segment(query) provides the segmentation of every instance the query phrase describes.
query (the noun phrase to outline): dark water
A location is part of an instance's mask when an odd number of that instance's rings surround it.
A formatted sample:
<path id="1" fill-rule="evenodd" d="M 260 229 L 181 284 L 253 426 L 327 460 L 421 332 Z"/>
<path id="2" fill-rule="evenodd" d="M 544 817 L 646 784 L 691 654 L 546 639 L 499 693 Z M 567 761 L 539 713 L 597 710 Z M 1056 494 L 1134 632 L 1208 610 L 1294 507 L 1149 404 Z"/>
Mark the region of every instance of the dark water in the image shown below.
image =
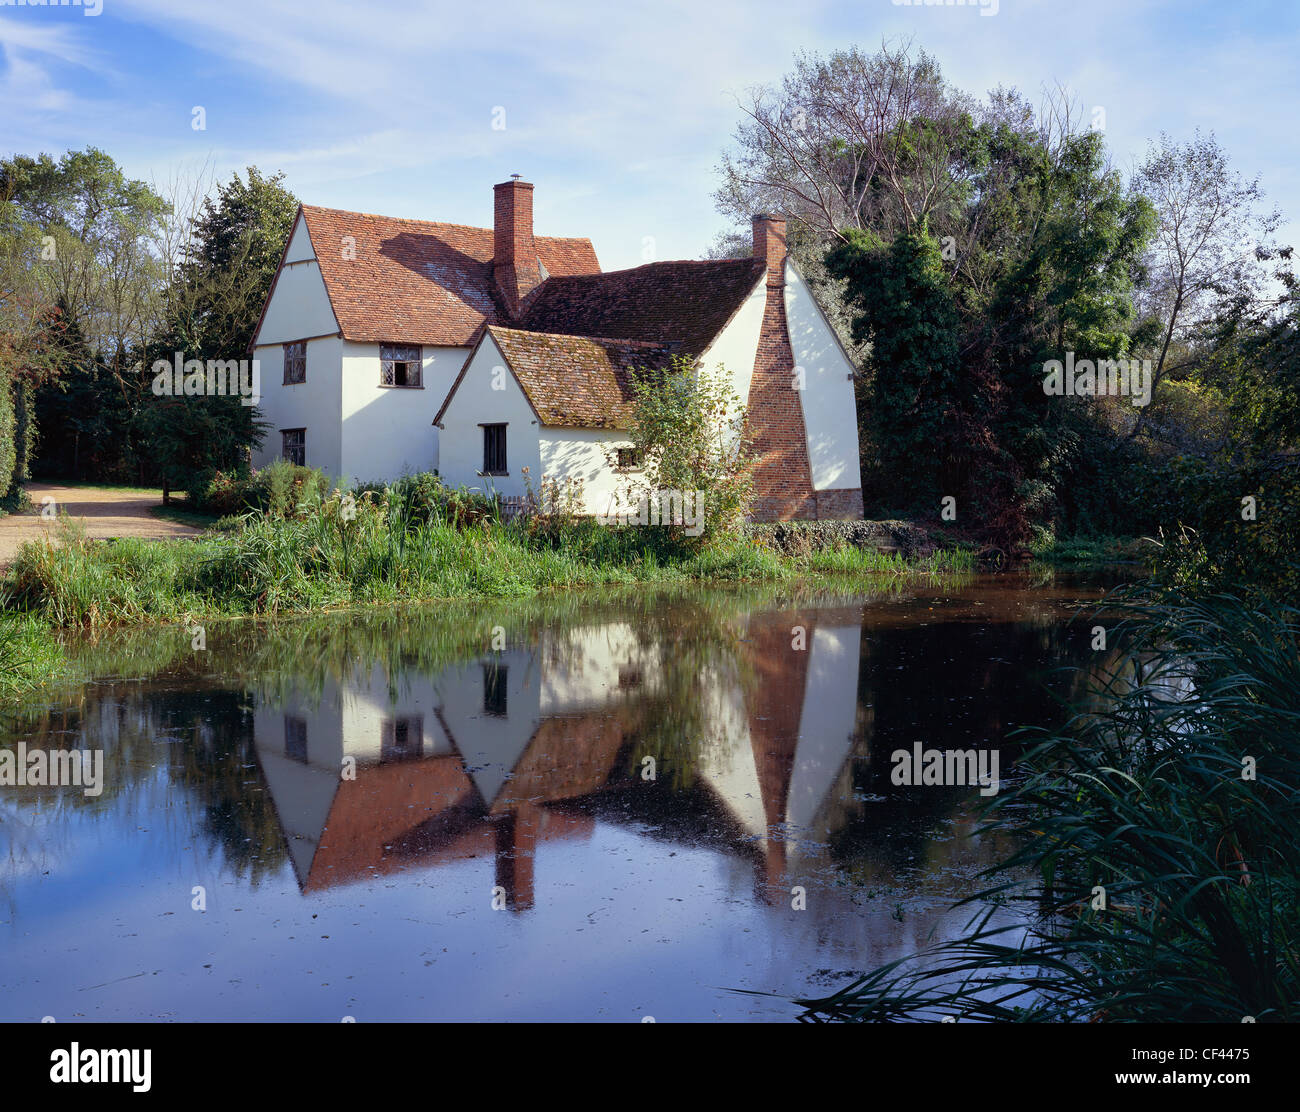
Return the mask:
<path id="1" fill-rule="evenodd" d="M 890 752 L 914 746 L 997 750 L 1005 778 L 1018 750 L 1010 730 L 1059 720 L 1055 696 L 1077 690 L 1082 677 L 1053 671 L 1065 665 L 1097 666 L 1087 621 L 1068 618 L 1101 587 L 1060 575 L 1010 575 L 876 593 L 707 593 L 556 600 L 209 627 L 201 651 L 179 627 L 142 632 L 80 649 L 95 680 L 66 699 L 30 704 L 4 723 L 4 748 L 103 750 L 103 794 L 88 797 L 80 787 L 0 786 L 0 1018 L 229 1020 L 638 1019 L 793 1018 L 799 1010 L 782 999 L 736 993 L 825 994 L 863 969 L 959 932 L 969 916 L 948 906 L 979 886 L 975 875 L 1007 849 L 972 835 L 977 788 L 893 785 Z"/>

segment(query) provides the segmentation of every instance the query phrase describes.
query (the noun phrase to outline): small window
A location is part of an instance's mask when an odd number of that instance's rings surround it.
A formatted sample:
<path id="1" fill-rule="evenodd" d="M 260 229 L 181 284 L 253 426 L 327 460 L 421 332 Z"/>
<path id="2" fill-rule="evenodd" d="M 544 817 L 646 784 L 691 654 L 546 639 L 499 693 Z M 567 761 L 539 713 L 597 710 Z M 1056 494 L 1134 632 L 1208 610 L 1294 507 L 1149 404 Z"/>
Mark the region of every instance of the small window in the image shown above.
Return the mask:
<path id="1" fill-rule="evenodd" d="M 484 454 L 483 475 L 508 475 L 506 447 L 506 424 L 484 424 L 483 428 L 484 438 Z"/>
<path id="2" fill-rule="evenodd" d="M 417 388 L 422 387 L 422 348 L 416 345 L 380 344 L 381 362 L 381 386 Z"/>
<path id="3" fill-rule="evenodd" d="M 617 453 L 617 461 L 616 466 L 619 471 L 637 470 L 642 467 L 642 459 L 641 452 L 635 448 L 618 448 Z"/>
<path id="4" fill-rule="evenodd" d="M 423 741 L 423 717 L 419 715 L 386 718 L 382 723 L 381 742 L 381 762 L 416 759 L 422 755 Z"/>
<path id="5" fill-rule="evenodd" d="M 300 763 L 307 763 L 307 723 L 303 718 L 287 715 L 284 718 L 285 746 L 285 757 Z"/>
<path id="6" fill-rule="evenodd" d="M 284 344 L 284 384 L 304 383 L 306 376 L 306 341 L 298 341 Z"/>
<path id="7" fill-rule="evenodd" d="M 305 428 L 282 430 L 282 457 L 290 462 L 300 466 L 305 466 Z"/>
<path id="8" fill-rule="evenodd" d="M 495 717 L 507 717 L 507 667 L 494 662 L 483 663 L 484 694 L 483 699 L 483 714 Z"/>

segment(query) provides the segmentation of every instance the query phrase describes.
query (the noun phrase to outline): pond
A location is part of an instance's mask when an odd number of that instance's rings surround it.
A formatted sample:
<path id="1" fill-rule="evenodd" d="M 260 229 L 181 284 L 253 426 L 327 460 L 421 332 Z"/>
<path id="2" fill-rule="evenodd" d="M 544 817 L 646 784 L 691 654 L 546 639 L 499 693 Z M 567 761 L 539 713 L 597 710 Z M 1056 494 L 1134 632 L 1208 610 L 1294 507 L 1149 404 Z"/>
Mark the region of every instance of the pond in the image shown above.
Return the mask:
<path id="1" fill-rule="evenodd" d="M 90 681 L 68 695 L 33 701 L 5 717 L 0 747 L 14 755 L 102 754 L 102 783 L 0 785 L 0 1020 L 130 1020 L 792 1020 L 800 1011 L 788 998 L 831 991 L 865 969 L 961 932 L 970 913 L 949 908 L 1008 847 L 972 834 L 984 784 L 897 783 L 895 751 L 974 750 L 997 755 L 1003 781 L 1015 768 L 1015 727 L 1059 722 L 1058 696 L 1075 694 L 1101 661 L 1086 619 L 1110 578 L 1019 572 L 860 590 L 838 587 L 590 595 L 137 631 L 75 647 Z"/>

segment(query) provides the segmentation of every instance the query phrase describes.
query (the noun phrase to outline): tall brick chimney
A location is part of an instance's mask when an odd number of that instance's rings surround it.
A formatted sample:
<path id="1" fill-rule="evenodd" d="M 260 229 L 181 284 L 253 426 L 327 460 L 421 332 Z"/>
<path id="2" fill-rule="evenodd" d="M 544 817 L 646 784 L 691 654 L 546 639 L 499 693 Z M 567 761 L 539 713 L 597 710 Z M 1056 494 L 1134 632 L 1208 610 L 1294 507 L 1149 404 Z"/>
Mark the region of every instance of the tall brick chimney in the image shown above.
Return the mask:
<path id="1" fill-rule="evenodd" d="M 754 257 L 765 259 L 768 268 L 767 279 L 769 285 L 784 284 L 784 266 L 787 252 L 786 239 L 786 220 L 780 216 L 768 213 L 760 213 L 752 216 L 753 250 Z"/>
<path id="2" fill-rule="evenodd" d="M 519 180 L 519 175 L 513 175 L 512 180 L 494 185 L 494 276 L 512 314 L 517 313 L 522 302 L 543 280 L 533 236 L 532 213 L 533 184 Z"/>

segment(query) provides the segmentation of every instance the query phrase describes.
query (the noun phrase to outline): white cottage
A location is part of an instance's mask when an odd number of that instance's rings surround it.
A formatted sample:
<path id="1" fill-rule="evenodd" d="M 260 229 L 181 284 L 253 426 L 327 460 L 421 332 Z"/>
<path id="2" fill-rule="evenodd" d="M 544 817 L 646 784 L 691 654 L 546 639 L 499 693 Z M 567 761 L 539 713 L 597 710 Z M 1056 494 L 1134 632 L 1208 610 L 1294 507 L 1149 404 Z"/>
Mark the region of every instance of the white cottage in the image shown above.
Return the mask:
<path id="1" fill-rule="evenodd" d="M 583 477 L 589 509 L 598 510 L 618 479 L 606 451 L 622 441 L 610 415 L 626 395 L 626 374 L 635 367 L 663 365 L 675 355 L 694 357 L 706 368 L 724 367 L 738 395 L 748 401 L 750 428 L 757 454 L 755 519 L 861 517 L 862 510 L 852 364 L 787 255 L 784 220 L 768 215 L 755 216 L 753 258 L 655 263 L 602 274 L 589 240 L 532 235 L 532 185 L 516 179 L 495 186 L 494 228 L 484 229 L 301 206 L 252 343 L 262 372 L 262 415 L 272 428 L 253 465 L 281 456 L 321 468 L 340 481 L 391 480 L 407 473 L 436 469 L 449 484 L 521 495 L 525 464 L 531 477 Z"/>

